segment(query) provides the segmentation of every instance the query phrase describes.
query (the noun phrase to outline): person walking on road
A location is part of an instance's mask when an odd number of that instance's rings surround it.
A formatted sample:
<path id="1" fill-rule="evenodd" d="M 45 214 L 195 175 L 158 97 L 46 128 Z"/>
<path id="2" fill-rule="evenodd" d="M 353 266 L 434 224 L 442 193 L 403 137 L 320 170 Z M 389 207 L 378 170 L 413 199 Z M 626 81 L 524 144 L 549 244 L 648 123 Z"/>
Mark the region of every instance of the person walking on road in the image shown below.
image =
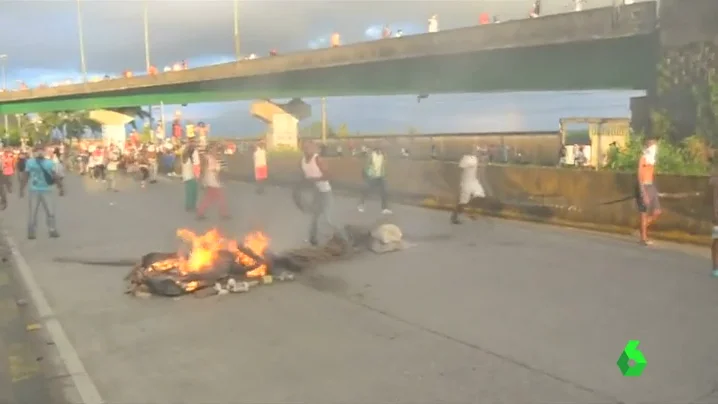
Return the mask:
<path id="1" fill-rule="evenodd" d="M 12 179 L 15 173 L 15 160 L 14 153 L 10 149 L 5 149 L 3 153 L 2 160 L 2 184 L 5 188 L 5 192 L 8 194 L 12 193 Z"/>
<path id="2" fill-rule="evenodd" d="M 477 176 L 477 172 L 479 160 L 477 154 L 465 154 L 458 163 L 461 170 L 461 179 L 458 200 L 454 210 L 451 216 L 451 222 L 454 224 L 461 224 L 459 217 L 471 200 L 478 197 L 485 198 L 485 191 Z"/>
<path id="3" fill-rule="evenodd" d="M 28 223 L 28 231 L 27 236 L 30 241 L 36 239 L 36 230 L 38 215 L 41 206 L 44 211 L 46 217 L 46 221 L 50 237 L 55 238 L 60 237 L 56 227 L 56 217 L 54 196 L 52 192 L 53 185 L 57 185 L 60 197 L 64 195 L 64 189 L 61 181 L 56 172 L 56 167 L 53 161 L 45 157 L 45 151 L 43 145 L 36 145 L 34 157 L 27 160 L 25 164 L 25 169 L 21 177 L 20 194 L 21 199 L 24 195 L 25 189 L 29 181 L 28 204 L 29 202 Z"/>
<path id="4" fill-rule="evenodd" d="M 182 156 L 182 177 L 184 185 L 185 195 L 185 210 L 188 212 L 196 212 L 198 196 L 198 179 L 201 173 L 200 158 L 199 153 L 194 143 L 194 139 L 189 138 Z"/>
<path id="5" fill-rule="evenodd" d="M 119 166 L 121 156 L 119 148 L 116 145 L 112 144 L 108 147 L 106 159 L 107 161 L 107 190 L 113 192 L 117 192 L 117 173 Z"/>
<path id="6" fill-rule="evenodd" d="M 392 214 L 388 207 L 388 199 L 385 182 L 386 168 L 386 161 L 385 156 L 380 148 L 374 148 L 371 152 L 367 154 L 363 175 L 366 183 L 366 186 L 362 193 L 358 208 L 359 212 L 364 212 L 365 208 L 365 201 L 372 191 L 376 190 L 380 196 L 382 212 L 384 214 Z"/>
<path id="7" fill-rule="evenodd" d="M 201 220 L 205 219 L 205 213 L 208 207 L 214 204 L 218 204 L 219 212 L 223 219 L 229 219 L 228 207 L 225 195 L 219 177 L 221 169 L 220 161 L 215 154 L 219 152 L 216 146 L 210 146 L 206 158 L 206 169 L 204 175 L 204 183 L 205 189 L 203 197 L 197 209 L 197 218 Z"/>
<path id="8" fill-rule="evenodd" d="M 345 240 L 348 240 L 343 231 L 335 223 L 332 219 L 332 206 L 333 202 L 332 189 L 328 179 L 328 168 L 325 162 L 320 158 L 316 144 L 307 141 L 304 146 L 304 155 L 301 162 L 301 166 L 305 180 L 311 182 L 313 189 L 313 206 L 310 226 L 309 241 L 312 245 L 318 245 L 319 227 L 321 220 L 325 221 L 333 230 L 337 234 Z"/>
<path id="9" fill-rule="evenodd" d="M 263 194 L 265 181 L 267 180 L 268 174 L 266 151 L 261 142 L 256 145 L 256 147 L 253 155 L 254 169 L 254 173 L 256 184 L 256 190 L 258 194 Z"/>
<path id="10" fill-rule="evenodd" d="M 642 156 L 639 161 L 638 167 L 636 200 L 638 209 L 640 213 L 640 243 L 644 245 L 649 245 L 653 243 L 648 239 L 648 229 L 653 222 L 660 216 L 661 210 L 659 200 L 659 193 L 654 183 L 655 175 L 655 168 L 657 161 L 658 146 L 656 140 L 650 138 L 646 143 Z"/>

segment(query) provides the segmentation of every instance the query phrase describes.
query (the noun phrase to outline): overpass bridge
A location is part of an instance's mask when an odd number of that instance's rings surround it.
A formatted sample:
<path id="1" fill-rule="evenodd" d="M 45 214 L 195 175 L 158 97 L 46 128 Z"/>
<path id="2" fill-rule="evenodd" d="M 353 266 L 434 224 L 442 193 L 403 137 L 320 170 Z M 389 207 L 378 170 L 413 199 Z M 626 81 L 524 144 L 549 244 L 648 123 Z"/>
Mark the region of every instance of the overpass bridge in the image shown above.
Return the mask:
<path id="1" fill-rule="evenodd" d="M 543 17 L 356 44 L 336 48 L 308 51 L 148 76 L 115 79 L 53 88 L 34 89 L 0 94 L 0 114 L 8 114 L 65 110 L 96 109 L 155 104 L 181 104 L 252 99 L 291 98 L 329 96 L 551 90 L 618 89 L 645 89 L 652 86 L 658 53 L 657 14 L 655 2 L 644 2 L 617 9 L 610 7 Z"/>

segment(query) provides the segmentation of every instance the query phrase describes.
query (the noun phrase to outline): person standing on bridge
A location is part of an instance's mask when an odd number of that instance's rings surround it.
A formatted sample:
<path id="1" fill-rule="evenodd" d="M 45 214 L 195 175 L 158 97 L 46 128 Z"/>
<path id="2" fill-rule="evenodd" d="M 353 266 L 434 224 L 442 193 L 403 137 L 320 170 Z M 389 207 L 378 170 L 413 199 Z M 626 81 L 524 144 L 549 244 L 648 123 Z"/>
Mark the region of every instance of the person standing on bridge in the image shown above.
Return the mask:
<path id="1" fill-rule="evenodd" d="M 640 215 L 640 243 L 644 245 L 649 245 L 653 243 L 648 239 L 648 228 L 661 214 L 658 191 L 654 183 L 655 175 L 655 168 L 657 161 L 658 146 L 656 140 L 650 138 L 646 143 L 645 148 L 638 164 L 636 201 Z"/>
<path id="2" fill-rule="evenodd" d="M 459 217 L 471 200 L 478 197 L 485 198 L 485 191 L 477 176 L 477 172 L 479 164 L 479 160 L 477 154 L 465 154 L 458 163 L 461 170 L 461 178 L 460 182 L 458 200 L 454 210 L 451 216 L 451 222 L 454 224 L 461 224 Z"/>
<path id="3" fill-rule="evenodd" d="M 532 8 L 529 14 L 530 19 L 531 18 L 536 18 L 540 17 L 541 13 L 541 0 L 535 0 L 533 4 Z"/>
<path id="4" fill-rule="evenodd" d="M 429 33 L 434 33 L 438 32 L 439 28 L 438 23 L 438 16 L 435 14 L 428 19 L 428 25 L 427 29 Z"/>
<path id="5" fill-rule="evenodd" d="M 583 11 L 583 6 L 586 1 L 587 0 L 573 0 L 574 4 L 574 10 L 575 12 L 579 12 Z"/>
<path id="6" fill-rule="evenodd" d="M 39 144 L 34 149 L 35 156 L 27 160 L 25 164 L 25 170 L 21 177 L 20 194 L 21 199 L 24 195 L 25 189 L 29 181 L 30 184 L 28 199 L 29 201 L 28 231 L 27 236 L 29 240 L 34 240 L 36 236 L 37 217 L 41 206 L 45 213 L 50 238 L 58 238 L 59 234 L 56 228 L 56 220 L 54 199 L 52 193 L 52 186 L 56 184 L 59 190 L 60 197 L 64 195 L 64 191 L 61 180 L 57 175 L 55 165 L 52 160 L 45 157 L 45 151 L 43 145 Z"/>

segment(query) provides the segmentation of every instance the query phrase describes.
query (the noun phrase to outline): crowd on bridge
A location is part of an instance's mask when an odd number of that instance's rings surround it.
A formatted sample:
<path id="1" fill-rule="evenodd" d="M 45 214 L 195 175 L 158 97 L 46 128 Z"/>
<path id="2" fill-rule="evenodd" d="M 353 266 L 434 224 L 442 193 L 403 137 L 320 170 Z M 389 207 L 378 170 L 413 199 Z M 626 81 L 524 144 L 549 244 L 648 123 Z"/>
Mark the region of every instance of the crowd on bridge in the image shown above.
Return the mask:
<path id="1" fill-rule="evenodd" d="M 177 62 L 166 65 L 161 71 L 156 65 L 149 65 L 146 74 L 151 75 L 187 70 L 189 67 L 187 60 Z M 393 30 L 390 24 L 385 24 L 382 29 L 381 34 L 382 39 L 396 38 L 403 37 L 404 33 L 402 29 Z M 492 15 L 487 12 L 481 12 L 478 17 L 478 24 L 482 25 L 502 22 L 498 15 Z M 439 31 L 439 18 L 437 14 L 429 16 L 427 22 L 426 33 L 435 33 Z M 528 18 L 537 18 L 542 16 L 542 5 L 541 0 L 534 0 L 528 14 Z M 75 80 L 69 79 L 48 83 L 40 83 L 37 88 L 49 88 L 74 84 Z M 342 45 L 341 33 L 334 31 L 329 38 L 329 47 L 338 47 Z M 583 11 L 585 5 L 590 0 L 570 0 L 574 11 L 578 12 Z M 109 74 L 106 75 L 89 77 L 89 82 L 97 82 L 116 78 Z M 31 88 L 24 80 L 17 80 L 18 85 L 17 90 L 21 91 Z M 628 5 L 633 4 L 635 0 L 614 0 L 614 4 L 621 5 Z M 130 70 L 125 70 L 121 73 L 121 77 L 126 78 L 133 77 L 134 73 Z M 244 60 L 253 60 L 259 58 L 258 54 L 252 53 L 242 58 Z M 270 49 L 267 54 L 269 56 L 277 56 L 279 52 L 275 49 Z M 5 91 L 14 91 L 4 87 L 0 92 Z"/>

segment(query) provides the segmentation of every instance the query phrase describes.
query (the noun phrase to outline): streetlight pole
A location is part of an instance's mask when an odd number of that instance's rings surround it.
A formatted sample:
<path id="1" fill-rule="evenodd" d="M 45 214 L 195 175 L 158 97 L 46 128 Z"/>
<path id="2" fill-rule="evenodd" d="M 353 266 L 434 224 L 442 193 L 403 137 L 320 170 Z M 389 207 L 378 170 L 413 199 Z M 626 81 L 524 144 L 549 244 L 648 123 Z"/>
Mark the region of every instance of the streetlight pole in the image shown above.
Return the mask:
<path id="1" fill-rule="evenodd" d="M 146 72 L 149 73 L 151 64 L 150 59 L 150 55 L 149 32 L 149 26 L 148 9 L 149 1 L 145 0 L 143 3 L 143 12 L 144 34 L 145 60 L 146 66 Z"/>
<path id="2" fill-rule="evenodd" d="M 87 82 L 87 69 L 85 56 L 83 28 L 82 19 L 81 0 L 76 0 L 77 10 L 77 17 L 79 40 L 81 65 L 81 67 L 84 82 Z"/>
<path id="3" fill-rule="evenodd" d="M 233 13 L 234 35 L 234 41 L 235 55 L 237 60 L 241 60 L 240 49 L 240 44 L 239 21 L 239 0 L 233 0 Z"/>
<path id="4" fill-rule="evenodd" d="M 3 92 L 7 91 L 6 69 L 6 65 L 7 55 L 3 53 L 0 57 L 0 67 L 2 75 L 2 86 Z M 3 129 L 6 139 L 9 133 L 8 130 L 9 121 L 8 123 L 8 115 L 3 113 L 4 123 Z"/>
<path id="5" fill-rule="evenodd" d="M 150 69 L 151 65 L 150 54 L 149 27 L 149 10 L 148 12 L 149 1 L 145 0 L 143 3 L 143 14 L 144 36 L 145 58 L 146 70 L 146 74 L 150 74 Z M 152 109 L 152 105 L 148 105 L 149 122 L 149 126 L 151 133 L 151 139 L 154 140 L 154 133 L 152 130 L 152 117 L 153 113 Z"/>

